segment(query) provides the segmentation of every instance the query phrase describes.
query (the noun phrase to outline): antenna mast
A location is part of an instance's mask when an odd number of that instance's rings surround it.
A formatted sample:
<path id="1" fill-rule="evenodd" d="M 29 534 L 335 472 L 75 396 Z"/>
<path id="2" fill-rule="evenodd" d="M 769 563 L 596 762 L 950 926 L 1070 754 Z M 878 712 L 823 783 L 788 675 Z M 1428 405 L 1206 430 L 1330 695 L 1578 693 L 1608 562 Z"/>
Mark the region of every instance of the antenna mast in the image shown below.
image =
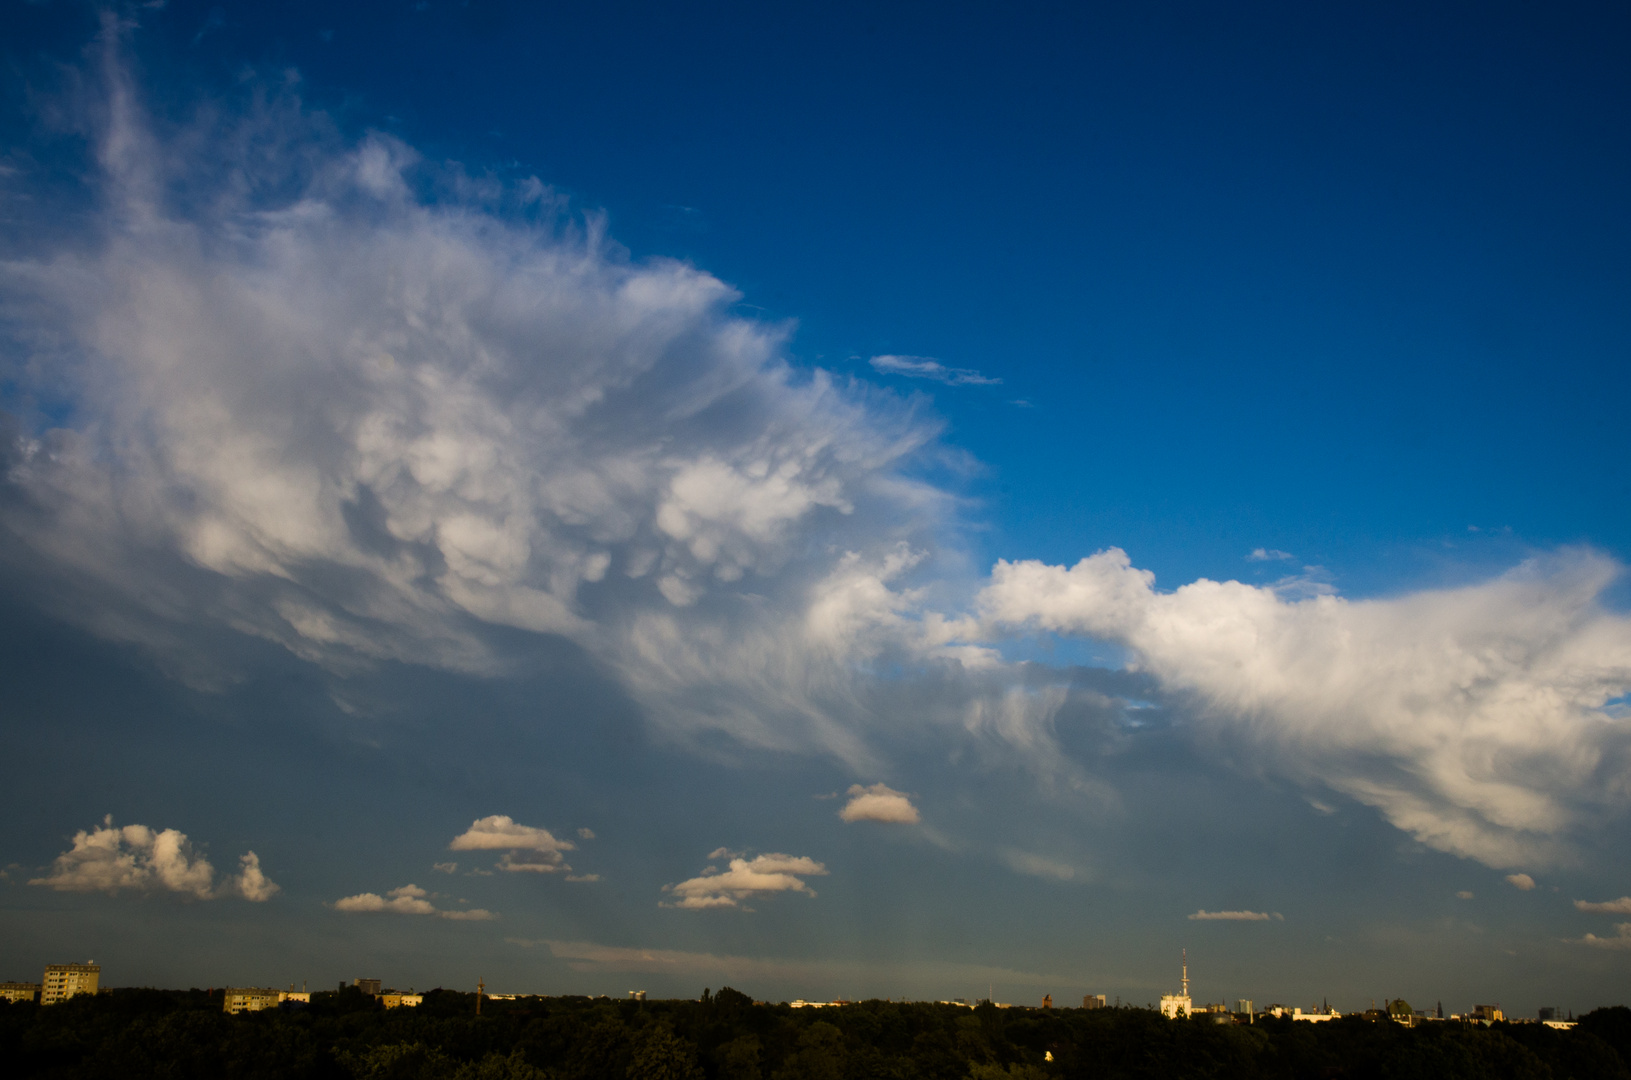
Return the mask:
<path id="1" fill-rule="evenodd" d="M 1182 996 L 1186 998 L 1189 997 L 1189 982 L 1187 974 L 1187 948 L 1182 951 Z"/>

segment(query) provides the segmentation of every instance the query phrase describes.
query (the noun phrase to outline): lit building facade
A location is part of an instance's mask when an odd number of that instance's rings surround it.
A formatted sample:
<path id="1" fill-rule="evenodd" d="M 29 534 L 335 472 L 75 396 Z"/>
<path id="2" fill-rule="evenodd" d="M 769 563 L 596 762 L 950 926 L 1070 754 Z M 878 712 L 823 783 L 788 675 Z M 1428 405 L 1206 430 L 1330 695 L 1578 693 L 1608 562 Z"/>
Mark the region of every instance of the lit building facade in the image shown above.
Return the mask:
<path id="1" fill-rule="evenodd" d="M 42 1005 L 60 1002 L 78 994 L 87 993 L 93 994 L 98 991 L 100 967 L 94 963 L 80 964 L 48 965 L 45 969 L 40 998 Z"/>

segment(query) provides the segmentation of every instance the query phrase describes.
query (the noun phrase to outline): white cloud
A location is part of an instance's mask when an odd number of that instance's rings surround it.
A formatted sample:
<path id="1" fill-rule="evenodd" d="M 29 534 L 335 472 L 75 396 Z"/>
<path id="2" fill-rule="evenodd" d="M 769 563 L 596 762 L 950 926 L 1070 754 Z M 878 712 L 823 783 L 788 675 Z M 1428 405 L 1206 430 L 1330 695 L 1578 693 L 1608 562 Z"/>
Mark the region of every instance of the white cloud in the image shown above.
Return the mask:
<path id="1" fill-rule="evenodd" d="M 1109 549 L 1069 567 L 999 561 L 978 606 L 992 635 L 1014 627 L 1095 637 L 1127 647 L 1137 667 L 1195 706 L 1194 725 L 1200 737 L 1244 742 L 1255 766 L 1337 790 L 1379 809 L 1393 824 L 1432 847 L 1501 867 L 1568 859 L 1567 831 L 1626 802 L 1631 722 L 1603 706 L 1631 686 L 1631 619 L 1604 609 L 1596 599 L 1621 568 L 1606 558 L 1586 551 L 1567 551 L 1482 584 L 1379 600 L 1351 601 L 1330 594 L 1291 599 L 1273 589 L 1203 579 L 1165 594 L 1118 549 Z"/>
<path id="2" fill-rule="evenodd" d="M 447 874 L 452 874 L 456 872 L 458 867 L 458 862 L 441 862 L 433 864 L 433 869 L 439 872 Z"/>
<path id="3" fill-rule="evenodd" d="M 999 378 L 988 377 L 973 369 L 948 367 L 936 359 L 928 357 L 897 355 L 881 355 L 870 358 L 870 365 L 881 373 L 926 379 L 950 385 L 999 385 L 1003 381 Z"/>
<path id="4" fill-rule="evenodd" d="M 672 885 L 665 885 L 663 890 L 677 898 L 662 905 L 687 909 L 700 909 L 720 907 L 742 907 L 741 901 L 782 892 L 798 892 L 812 897 L 817 894 L 801 879 L 806 876 L 822 876 L 827 874 L 826 866 L 809 858 L 772 853 L 757 856 L 750 860 L 740 856 L 731 857 L 727 869 L 722 871 L 710 865 L 700 876 Z M 721 848 L 709 857 L 716 858 L 727 854 Z"/>
<path id="5" fill-rule="evenodd" d="M 1583 912 L 1606 914 L 1618 914 L 1631 915 L 1631 896 L 1627 896 L 1604 902 L 1574 901 L 1574 907 Z"/>
<path id="6" fill-rule="evenodd" d="M 581 840 L 592 840 L 597 837 L 593 830 L 587 827 L 577 829 L 577 834 Z"/>
<path id="7" fill-rule="evenodd" d="M 346 144 L 327 119 L 268 89 L 270 104 L 201 110 L 180 151 L 154 134 L 114 48 L 105 75 L 124 105 L 101 130 L 100 212 L 39 255 L 0 264 L 0 373 L 20 396 L 70 402 L 71 428 L 40 424 L 5 441 L 0 498 L 11 578 L 35 582 L 40 603 L 104 636 L 140 644 L 194 685 L 219 685 L 235 677 L 219 630 L 260 637 L 341 675 L 386 660 L 496 674 L 513 661 L 498 626 L 569 637 L 621 676 L 661 730 L 680 739 L 720 731 L 751 744 L 867 758 L 854 666 L 914 627 L 886 582 L 922 560 L 952 501 L 906 471 L 939 430 L 915 402 L 785 360 L 785 327 L 732 315 L 735 292 L 717 278 L 672 259 L 633 260 L 606 237 L 601 218 L 573 218 L 566 204 L 534 181 L 508 189 L 473 184 L 384 134 Z M 864 631 L 854 646 L 831 632 L 839 618 Z M 419 201 L 412 192 L 440 187 L 440 202 Z M 206 167 L 191 146 L 216 147 Z M 850 589 L 835 607 L 826 587 Z M 277 144 L 278 155 L 240 149 Z"/>
<path id="8" fill-rule="evenodd" d="M 476 820 L 468 830 L 454 839 L 449 846 L 450 850 L 501 850 L 505 852 L 496 865 L 500 869 L 512 872 L 550 873 L 572 869 L 564 860 L 562 852 L 576 849 L 572 842 L 556 838 L 546 829 L 521 825 L 506 815 L 494 815 Z"/>
<path id="9" fill-rule="evenodd" d="M 1573 943 L 1599 948 L 1614 950 L 1631 949 L 1631 922 L 1615 924 L 1616 935 L 1611 937 L 1601 937 L 1588 933 Z"/>
<path id="10" fill-rule="evenodd" d="M 1276 549 L 1268 549 L 1258 546 L 1247 557 L 1248 561 L 1284 561 L 1291 560 L 1295 557 L 1290 553 Z"/>
<path id="11" fill-rule="evenodd" d="M 240 873 L 217 882 L 213 866 L 203 854 L 195 852 L 187 835 L 174 829 L 157 830 L 143 825 L 113 826 L 110 814 L 101 827 L 75 833 L 72 848 L 58 856 L 47 876 L 30 880 L 30 884 L 48 887 L 59 891 L 120 893 L 125 891 L 151 893 L 170 892 L 201 900 L 233 896 L 260 903 L 279 892 L 279 887 L 264 875 L 254 851 L 240 857 Z"/>
<path id="12" fill-rule="evenodd" d="M 1505 880 L 1511 885 L 1521 891 L 1532 891 L 1536 886 L 1535 880 L 1528 873 L 1515 873 L 1506 876 Z"/>
<path id="13" fill-rule="evenodd" d="M 429 916 L 456 921 L 486 921 L 497 919 L 497 915 L 484 909 L 447 910 L 437 908 L 429 899 L 431 893 L 411 883 L 390 891 L 384 896 L 370 892 L 361 893 L 335 901 L 332 906 L 337 911 L 348 913 L 388 913 Z"/>
<path id="14" fill-rule="evenodd" d="M 1209 921 L 1268 921 L 1272 918 L 1278 917 L 1269 913 L 1240 910 L 1230 910 L 1210 912 L 1203 909 L 1187 916 L 1188 920 Z"/>
<path id="15" fill-rule="evenodd" d="M 1455 894 L 1458 899 L 1465 900 L 1471 900 L 1475 898 L 1475 894 L 1471 891 L 1463 890 L 1464 891 L 1459 891 Z"/>
<path id="16" fill-rule="evenodd" d="M 870 786 L 852 785 L 848 790 L 849 800 L 838 814 L 845 822 L 869 821 L 885 823 L 916 824 L 920 821 L 920 815 L 906 794 L 892 789 L 880 782 Z"/>
<path id="17" fill-rule="evenodd" d="M 1031 876 L 1066 881 L 1073 880 L 1077 875 L 1076 869 L 1071 865 L 1048 859 L 1034 854 L 1013 849 L 1002 851 L 1003 861 L 1013 870 Z"/>

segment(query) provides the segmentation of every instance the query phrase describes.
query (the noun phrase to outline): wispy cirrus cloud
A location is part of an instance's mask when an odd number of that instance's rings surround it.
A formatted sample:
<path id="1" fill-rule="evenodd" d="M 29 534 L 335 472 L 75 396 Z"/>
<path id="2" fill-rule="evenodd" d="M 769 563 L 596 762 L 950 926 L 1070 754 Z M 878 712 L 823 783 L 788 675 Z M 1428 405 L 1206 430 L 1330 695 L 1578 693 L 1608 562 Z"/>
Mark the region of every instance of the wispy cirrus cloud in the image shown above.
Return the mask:
<path id="1" fill-rule="evenodd" d="M 1275 920 L 1283 921 L 1283 916 L 1278 913 L 1258 912 L 1243 910 L 1208 911 L 1201 909 L 1187 916 L 1190 921 L 1232 921 L 1251 922 Z"/>
<path id="2" fill-rule="evenodd" d="M 1294 559 L 1294 554 L 1276 549 L 1270 549 L 1262 547 L 1258 547 L 1248 554 L 1247 559 L 1254 562 L 1277 561 L 1288 561 Z"/>
<path id="3" fill-rule="evenodd" d="M 252 850 L 239 858 L 240 872 L 217 881 L 215 868 L 203 854 L 197 852 L 186 834 L 174 829 L 154 829 L 144 825 L 114 826 L 110 814 L 101 827 L 76 832 L 71 849 L 57 856 L 48 875 L 30 880 L 29 884 L 65 892 L 146 893 L 171 893 L 202 901 L 234 896 L 254 902 L 265 902 L 281 889 L 265 875 L 258 857 Z"/>
<path id="4" fill-rule="evenodd" d="M 869 362 L 873 369 L 881 373 L 929 380 L 954 386 L 971 385 L 1001 385 L 1002 379 L 986 376 L 973 369 L 950 367 L 931 357 L 886 354 L 872 357 Z"/>

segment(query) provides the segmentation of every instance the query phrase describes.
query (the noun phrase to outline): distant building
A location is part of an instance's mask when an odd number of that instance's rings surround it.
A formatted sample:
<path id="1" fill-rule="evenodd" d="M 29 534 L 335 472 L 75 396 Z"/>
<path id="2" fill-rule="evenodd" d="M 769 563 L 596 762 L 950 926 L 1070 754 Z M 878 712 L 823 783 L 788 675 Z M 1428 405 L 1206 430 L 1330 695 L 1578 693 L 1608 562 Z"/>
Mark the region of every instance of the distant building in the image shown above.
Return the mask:
<path id="1" fill-rule="evenodd" d="M 81 964 L 49 965 L 45 968 L 40 1000 L 42 1004 L 56 1003 L 82 993 L 96 993 L 99 986 L 100 966 L 93 963 Z"/>
<path id="2" fill-rule="evenodd" d="M 1493 1005 L 1475 1005 L 1473 1011 L 1468 1018 L 1472 1021 L 1487 1024 L 1504 1021 L 1505 1017 L 1498 1003 Z"/>
<path id="3" fill-rule="evenodd" d="M 1235 1012 L 1250 1017 L 1254 1015 L 1254 1002 L 1250 999 L 1237 999 L 1237 1006 Z"/>
<path id="4" fill-rule="evenodd" d="M 1097 995 L 1090 994 L 1083 997 L 1082 1004 L 1082 1009 L 1098 1009 L 1107 1007 L 1106 996 L 1101 994 Z"/>
<path id="5" fill-rule="evenodd" d="M 276 1008 L 279 1003 L 279 991 L 268 988 L 229 988 L 223 990 L 223 1011 L 230 1014 L 259 1011 L 270 1008 Z"/>
<path id="6" fill-rule="evenodd" d="M 1550 1019 L 1539 1021 L 1546 1027 L 1559 1030 L 1573 1030 L 1576 1026 L 1576 1022 L 1571 1020 Z"/>
<path id="7" fill-rule="evenodd" d="M 359 978 L 354 980 L 353 986 L 365 994 L 377 996 L 381 993 L 381 979 L 369 979 Z"/>
<path id="8" fill-rule="evenodd" d="M 643 990 L 629 990 L 630 999 L 636 1001 L 645 1001 L 647 997 L 647 991 Z"/>
<path id="9" fill-rule="evenodd" d="M 1192 1003 L 1189 992 L 1189 981 L 1187 975 L 1187 949 L 1182 952 L 1182 968 L 1181 993 L 1177 995 L 1163 995 L 1160 1001 L 1160 1012 L 1169 1019 L 1175 1019 L 1181 1016 L 1187 1018 L 1192 1014 Z"/>
<path id="10" fill-rule="evenodd" d="M 1540 1007 L 1537 1012 L 1537 1020 L 1543 1022 L 1551 1020 L 1560 1020 L 1562 1017 L 1562 1010 L 1556 1007 Z"/>
<path id="11" fill-rule="evenodd" d="M 1053 1000 L 1050 993 L 1043 996 L 1041 1008 L 1046 1009 L 1051 1009 L 1053 1006 Z"/>
<path id="12" fill-rule="evenodd" d="M 11 1002 L 36 1002 L 39 998 L 42 984 L 15 982 L 0 983 L 0 997 Z"/>
<path id="13" fill-rule="evenodd" d="M 386 1009 L 401 1007 L 416 1007 L 423 1003 L 423 995 L 417 994 L 387 993 L 378 996 Z"/>

